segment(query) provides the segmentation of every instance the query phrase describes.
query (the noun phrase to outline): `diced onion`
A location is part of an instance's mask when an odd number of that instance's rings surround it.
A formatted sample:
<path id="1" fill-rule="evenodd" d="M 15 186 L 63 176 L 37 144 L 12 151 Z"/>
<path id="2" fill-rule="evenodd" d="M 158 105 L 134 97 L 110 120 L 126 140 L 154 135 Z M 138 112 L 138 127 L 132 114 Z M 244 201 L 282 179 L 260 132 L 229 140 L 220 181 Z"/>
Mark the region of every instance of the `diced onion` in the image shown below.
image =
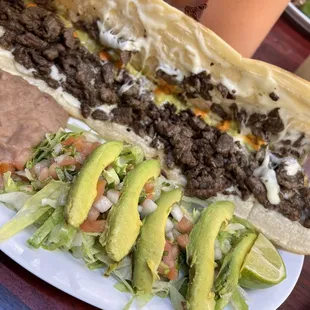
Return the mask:
<path id="1" fill-rule="evenodd" d="M 145 199 L 142 205 L 143 209 L 141 213 L 141 216 L 144 217 L 155 211 L 157 208 L 157 204 L 150 199 Z"/>
<path id="2" fill-rule="evenodd" d="M 175 239 L 173 234 L 171 230 L 170 232 L 167 232 L 166 235 L 167 239 L 170 240 L 174 240 Z"/>
<path id="3" fill-rule="evenodd" d="M 34 167 L 34 171 L 37 176 L 39 176 L 42 169 L 46 167 L 48 167 L 48 161 L 46 160 L 42 160 L 41 162 L 37 163 Z"/>
<path id="4" fill-rule="evenodd" d="M 166 222 L 165 231 L 166 233 L 172 230 L 174 226 L 173 222 L 168 218 Z"/>
<path id="5" fill-rule="evenodd" d="M 94 204 L 93 206 L 100 212 L 103 213 L 110 209 L 111 208 L 113 204 L 112 203 L 106 196 L 101 196 Z"/>
<path id="6" fill-rule="evenodd" d="M 112 189 L 110 190 L 108 190 L 106 196 L 107 194 L 107 198 L 111 201 L 113 205 L 117 203 L 119 199 L 120 193 L 121 192 Z"/>
<path id="7" fill-rule="evenodd" d="M 179 222 L 181 221 L 183 217 L 183 213 L 179 206 L 177 205 L 176 205 L 172 208 L 171 212 L 171 216 L 172 214 L 173 218 Z"/>

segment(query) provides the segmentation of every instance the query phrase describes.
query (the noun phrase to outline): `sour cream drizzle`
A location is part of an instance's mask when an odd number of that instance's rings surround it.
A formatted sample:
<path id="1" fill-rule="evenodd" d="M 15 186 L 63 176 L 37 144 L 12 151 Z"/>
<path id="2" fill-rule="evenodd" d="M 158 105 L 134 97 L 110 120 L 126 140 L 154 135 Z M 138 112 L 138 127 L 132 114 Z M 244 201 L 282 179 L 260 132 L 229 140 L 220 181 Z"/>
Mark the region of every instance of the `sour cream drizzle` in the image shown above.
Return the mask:
<path id="1" fill-rule="evenodd" d="M 268 151 L 267 151 L 263 162 L 262 165 L 254 170 L 253 175 L 259 177 L 264 184 L 267 191 L 267 197 L 270 203 L 276 205 L 280 203 L 280 196 L 279 198 L 280 188 L 277 179 L 275 171 L 273 169 L 269 168 L 270 159 L 270 155 Z"/>

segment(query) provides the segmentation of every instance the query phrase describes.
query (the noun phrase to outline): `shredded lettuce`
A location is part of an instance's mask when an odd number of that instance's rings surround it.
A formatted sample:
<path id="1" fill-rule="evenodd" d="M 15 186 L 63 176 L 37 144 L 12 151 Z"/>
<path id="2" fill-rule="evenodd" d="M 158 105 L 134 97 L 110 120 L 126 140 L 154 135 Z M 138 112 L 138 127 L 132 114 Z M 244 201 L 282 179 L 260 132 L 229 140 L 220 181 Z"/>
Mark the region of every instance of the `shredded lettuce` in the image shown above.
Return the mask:
<path id="1" fill-rule="evenodd" d="M 58 207 L 60 208 L 55 209 L 51 215 L 43 224 L 34 234 L 31 238 L 29 238 L 27 242 L 32 246 L 35 248 L 39 248 L 43 242 L 54 228 L 57 225 L 62 221 L 64 217 L 63 213 L 64 209 L 62 207 Z"/>
<path id="2" fill-rule="evenodd" d="M 104 170 L 103 172 L 103 176 L 109 185 L 113 185 L 115 186 L 120 184 L 120 180 L 118 175 L 115 170 L 116 169 L 110 168 L 112 169 Z"/>
<path id="3" fill-rule="evenodd" d="M 13 174 L 9 171 L 3 174 L 4 192 L 8 193 L 11 192 L 15 192 L 19 191 L 19 188 L 16 182 L 15 183 L 11 176 Z"/>
<path id="4" fill-rule="evenodd" d="M 209 203 L 205 200 L 204 200 L 194 197 L 183 196 L 182 200 L 185 200 L 183 201 L 188 202 L 202 207 L 205 208 L 207 207 Z"/>
<path id="5" fill-rule="evenodd" d="M 114 161 L 113 165 L 112 165 L 115 171 L 120 178 L 121 179 L 123 179 L 129 170 L 144 160 L 144 154 L 142 148 L 138 146 L 124 146 L 123 150 L 120 156 Z"/>
<path id="6" fill-rule="evenodd" d="M 186 302 L 184 297 L 177 289 L 177 288 L 172 285 L 170 287 L 169 294 L 172 305 L 175 310 L 182 310 L 184 309 L 184 305 Z"/>
<path id="7" fill-rule="evenodd" d="M 246 299 L 243 292 L 242 288 L 239 286 L 238 286 L 233 293 L 231 299 L 231 303 L 234 309 L 237 310 L 248 310 L 249 308 L 246 302 Z"/>
<path id="8" fill-rule="evenodd" d="M 66 223 L 65 224 L 64 216 L 62 216 L 62 220 L 53 228 L 46 241 L 42 244 L 42 248 L 52 251 L 61 248 L 65 248 L 63 249 L 69 250 L 77 232 L 77 229 L 70 225 Z M 61 213 L 63 214 L 63 209 Z"/>
<path id="9" fill-rule="evenodd" d="M 66 132 L 61 129 L 56 133 L 54 134 L 46 134 L 46 138 L 35 148 L 31 159 L 27 162 L 26 167 L 27 168 L 31 168 L 35 166 L 35 165 L 43 160 L 48 160 L 59 155 L 59 151 L 55 153 L 55 146 L 61 144 L 61 142 L 73 136 L 77 137 L 81 135 L 81 133 Z M 75 149 L 74 147 L 70 147 L 70 154 L 68 155 L 74 155 L 75 153 Z"/>
<path id="10" fill-rule="evenodd" d="M 22 192 L 12 192 L 8 193 L 0 194 L 0 202 L 4 203 L 8 208 L 12 209 L 17 212 L 18 211 L 22 208 L 25 203 L 31 196 L 32 195 Z"/>
<path id="11" fill-rule="evenodd" d="M 58 181 L 51 181 L 47 186 L 27 200 L 24 205 L 12 219 L 0 228 L 0 240 L 4 240 L 19 232 L 34 223 L 52 207 L 58 206 L 60 202 L 63 202 L 64 196 L 68 194 L 69 189 L 69 185 L 65 183 Z M 52 205 L 42 206 L 42 199 L 49 198 L 55 203 Z"/>

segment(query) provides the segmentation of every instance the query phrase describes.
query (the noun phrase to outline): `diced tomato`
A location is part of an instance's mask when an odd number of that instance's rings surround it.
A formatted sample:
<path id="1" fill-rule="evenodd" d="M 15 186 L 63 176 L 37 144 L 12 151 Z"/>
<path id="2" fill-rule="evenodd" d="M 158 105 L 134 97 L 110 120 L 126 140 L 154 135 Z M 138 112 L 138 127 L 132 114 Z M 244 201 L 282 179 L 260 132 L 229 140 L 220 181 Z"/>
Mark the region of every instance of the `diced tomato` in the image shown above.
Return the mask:
<path id="1" fill-rule="evenodd" d="M 179 249 L 177 244 L 173 244 L 169 241 L 166 241 L 165 248 L 164 250 L 166 255 L 163 256 L 163 262 L 170 268 L 175 267 L 175 264 L 177 259 L 179 255 Z"/>
<path id="2" fill-rule="evenodd" d="M 189 234 L 193 228 L 193 223 L 186 217 L 184 215 L 180 222 L 179 221 L 176 225 L 176 229 L 180 232 L 184 234 Z"/>
<path id="3" fill-rule="evenodd" d="M 177 241 L 181 248 L 186 249 L 186 247 L 189 243 L 190 239 L 189 240 L 189 235 L 187 234 L 183 234 L 178 236 L 177 237 Z"/>
<path id="4" fill-rule="evenodd" d="M 100 220 L 92 221 L 87 219 L 80 225 L 80 229 L 84 232 L 96 233 L 103 232 L 105 229 L 106 225 L 106 221 L 104 220 Z"/>
<path id="5" fill-rule="evenodd" d="M 93 143 L 89 142 L 85 142 L 84 147 L 83 145 L 83 149 L 80 150 L 76 149 L 79 151 L 86 157 L 92 153 L 100 144 L 99 142 L 95 142 Z"/>
<path id="6" fill-rule="evenodd" d="M 67 146 L 73 145 L 76 149 L 78 152 L 82 152 L 82 151 L 84 148 L 86 141 L 86 140 L 85 136 L 82 135 L 77 137 L 76 136 L 72 136 L 67 139 L 63 141 L 62 140 L 62 145 Z"/>
<path id="7" fill-rule="evenodd" d="M 87 142 L 85 136 L 81 136 L 77 137 L 72 136 L 68 138 L 68 139 L 63 141 L 62 144 L 62 145 L 66 146 L 73 145 L 76 149 L 77 151 L 81 153 L 82 158 L 85 160 L 87 156 L 93 152 L 100 144 L 100 142 Z"/>
<path id="8" fill-rule="evenodd" d="M 100 211 L 98 210 L 93 206 L 90 210 L 87 217 L 88 220 L 93 221 L 97 220 L 100 214 Z"/>
<path id="9" fill-rule="evenodd" d="M 49 177 L 49 169 L 48 167 L 44 167 L 40 172 L 38 179 L 42 182 L 43 181 Z"/>
<path id="10" fill-rule="evenodd" d="M 0 163 L 0 175 L 1 175 L 9 171 L 12 172 L 16 171 L 15 170 L 15 166 L 11 163 Z"/>
<path id="11" fill-rule="evenodd" d="M 56 163 L 53 163 L 49 168 L 49 174 L 53 179 L 57 180 L 58 178 L 56 171 L 56 168 L 60 166 Z"/>
<path id="12" fill-rule="evenodd" d="M 170 280 L 176 280 L 178 277 L 178 270 L 175 268 L 170 268 L 170 270 L 168 274 L 167 273 L 167 278 Z"/>
<path id="13" fill-rule="evenodd" d="M 98 201 L 99 198 L 103 195 L 105 190 L 106 182 L 104 179 L 99 179 L 97 185 L 97 195 L 95 199 L 95 202 Z"/>
<path id="14" fill-rule="evenodd" d="M 154 183 L 152 182 L 147 182 L 144 187 L 147 194 L 148 193 L 153 192 L 154 188 Z"/>
<path id="15" fill-rule="evenodd" d="M 108 53 L 104 51 L 100 51 L 99 54 L 99 56 L 102 61 L 107 61 L 111 59 L 110 55 Z"/>
<path id="16" fill-rule="evenodd" d="M 151 199 L 152 200 L 154 196 L 154 182 L 149 182 L 145 184 L 144 188 L 146 193 L 146 197 L 147 199 Z"/>
<path id="17" fill-rule="evenodd" d="M 73 144 L 78 140 L 84 137 L 82 136 L 79 137 L 71 136 L 69 138 L 61 142 L 62 145 L 64 146 L 68 146 Z M 85 141 L 85 138 L 84 139 Z"/>
<path id="18" fill-rule="evenodd" d="M 61 167 L 65 166 L 76 165 L 78 163 L 76 159 L 70 156 L 64 156 L 62 160 L 61 158 L 61 161 L 58 162 L 58 165 Z"/>

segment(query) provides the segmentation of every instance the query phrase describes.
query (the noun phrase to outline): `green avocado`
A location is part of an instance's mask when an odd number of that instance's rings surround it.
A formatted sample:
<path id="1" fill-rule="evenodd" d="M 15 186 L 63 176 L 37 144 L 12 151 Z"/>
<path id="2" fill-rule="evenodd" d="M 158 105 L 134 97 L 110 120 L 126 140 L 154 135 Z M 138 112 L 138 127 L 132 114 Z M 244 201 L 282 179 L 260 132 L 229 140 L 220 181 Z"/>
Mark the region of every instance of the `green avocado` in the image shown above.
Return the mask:
<path id="1" fill-rule="evenodd" d="M 224 259 L 215 283 L 215 290 L 216 294 L 220 297 L 216 302 L 215 310 L 223 309 L 228 303 L 234 292 L 237 288 L 240 275 L 240 271 L 245 258 L 248 253 L 251 249 L 257 237 L 256 233 L 250 233 L 242 238 L 232 250 L 226 255 Z"/>
<path id="2" fill-rule="evenodd" d="M 215 305 L 214 293 L 212 291 L 214 276 L 214 270 L 215 266 L 214 257 L 214 245 L 217 236 L 223 223 L 231 219 L 233 215 L 235 206 L 233 203 L 226 201 L 219 201 L 212 204 L 206 209 L 202 213 L 200 218 L 190 234 L 190 241 L 187 247 L 187 261 L 190 267 L 189 278 L 189 286 L 187 296 L 188 310 L 205 310 L 214 309 Z"/>
<path id="3" fill-rule="evenodd" d="M 124 180 L 124 184 L 120 198 L 116 205 L 113 206 L 108 215 L 107 222 L 107 230 L 101 235 L 100 240 L 101 244 L 104 246 L 109 257 L 113 260 L 117 262 L 124 258 L 129 253 L 137 238 L 139 233 L 140 227 L 142 225 L 138 211 L 138 205 L 140 194 L 146 182 L 152 178 L 156 178 L 160 175 L 161 167 L 159 161 L 155 160 L 148 160 L 139 164 L 132 170 L 128 173 Z"/>
<path id="4" fill-rule="evenodd" d="M 69 224 L 75 227 L 79 227 L 85 220 L 97 194 L 97 186 L 98 180 L 103 170 L 119 156 L 123 148 L 123 142 L 112 141 L 101 145 L 94 150 L 89 156 L 83 165 L 80 172 L 71 187 L 69 193 L 67 203 L 65 209 L 65 216 Z"/>
<path id="5" fill-rule="evenodd" d="M 156 202 L 157 208 L 153 213 L 147 216 L 142 226 L 134 255 L 134 259 L 133 286 L 136 290 L 138 294 L 150 294 L 152 291 L 153 283 L 158 276 L 157 274 L 157 270 L 163 255 L 165 244 L 165 228 L 168 216 L 173 205 L 181 200 L 182 196 L 182 189 L 175 189 L 168 192 L 164 192 Z"/>

